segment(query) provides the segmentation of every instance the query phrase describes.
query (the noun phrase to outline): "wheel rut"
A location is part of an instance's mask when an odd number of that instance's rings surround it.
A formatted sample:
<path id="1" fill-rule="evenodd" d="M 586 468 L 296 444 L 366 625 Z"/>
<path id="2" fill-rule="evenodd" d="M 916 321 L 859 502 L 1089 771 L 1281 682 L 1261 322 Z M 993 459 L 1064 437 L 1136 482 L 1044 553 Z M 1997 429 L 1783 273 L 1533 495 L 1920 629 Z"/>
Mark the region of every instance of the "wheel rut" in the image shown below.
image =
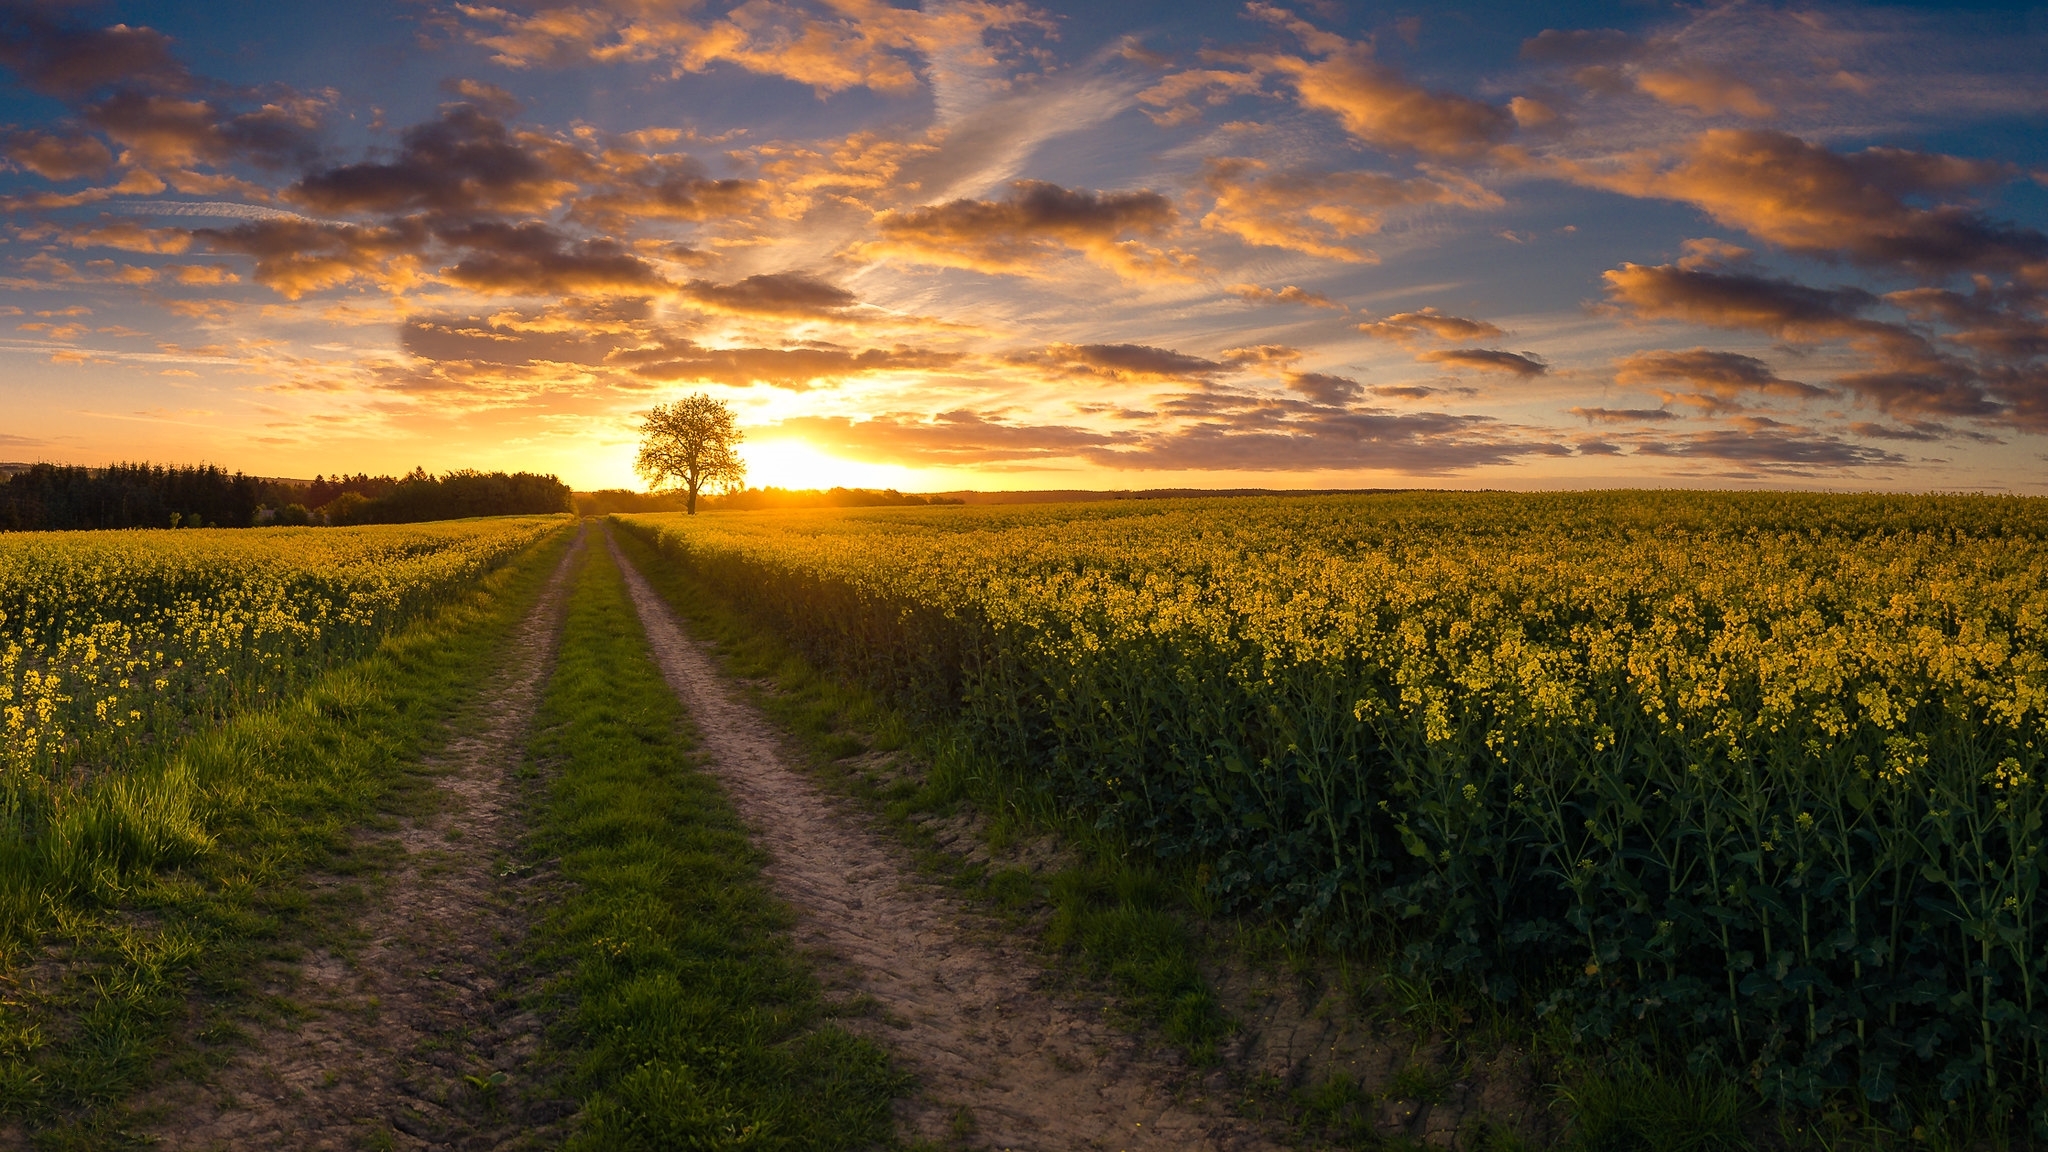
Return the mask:
<path id="1" fill-rule="evenodd" d="M 606 529 L 606 545 L 622 572 L 662 673 L 690 713 L 714 771 L 772 859 L 765 874 L 797 913 L 799 941 L 825 959 L 828 980 L 870 998 L 879 1011 L 865 1026 L 920 1078 L 921 1091 L 901 1104 L 899 1118 L 909 1135 L 939 1142 L 964 1138 L 978 1147 L 1048 1152 L 1077 1149 L 1246 1151 L 1279 1148 L 1251 1123 L 1228 1114 L 1187 1070 L 1081 1004 L 1044 990 L 1042 964 L 1025 950 L 1005 946 L 976 914 L 934 884 L 918 879 L 905 851 L 868 827 L 865 817 L 788 767 L 771 724 L 729 688 L 705 648 L 688 637 L 668 607 L 621 553 Z"/>
<path id="2" fill-rule="evenodd" d="M 390 835 L 399 851 L 376 899 L 354 928 L 361 947 L 313 954 L 280 993 L 301 1005 L 299 1021 L 260 1026 L 232 1061 L 198 1091 L 174 1089 L 154 1104 L 156 1145 L 168 1149 L 504 1149 L 552 1147 L 556 1123 L 574 1111 L 574 1102 L 537 1099 L 520 1074 L 541 1040 L 541 1021 L 516 1009 L 519 969 L 507 960 L 527 933 L 532 878 L 505 874 L 504 861 L 515 858 L 522 829 L 518 789 L 513 782 L 558 645 L 570 575 L 586 544 L 581 533 L 516 631 L 483 693 L 484 722 L 454 739 L 430 762 L 441 797 L 431 815 L 405 821 Z"/>

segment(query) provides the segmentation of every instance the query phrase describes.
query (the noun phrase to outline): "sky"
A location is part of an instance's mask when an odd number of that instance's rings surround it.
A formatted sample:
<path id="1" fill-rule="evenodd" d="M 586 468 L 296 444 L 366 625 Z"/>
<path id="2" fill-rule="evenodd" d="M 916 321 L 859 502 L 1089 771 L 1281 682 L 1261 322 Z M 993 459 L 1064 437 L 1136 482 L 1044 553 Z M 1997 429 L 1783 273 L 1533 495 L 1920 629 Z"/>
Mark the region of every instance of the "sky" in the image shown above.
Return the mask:
<path id="1" fill-rule="evenodd" d="M 731 403 L 744 427 L 751 484 L 949 489 L 1779 487 L 2048 493 L 2048 7 L 1735 4 L 1012 3 L 1007 0 L 641 0 L 253 2 L 0 3 L 0 460 L 211 462 L 267 476 L 478 468 L 554 472 L 579 489 L 641 485 L 631 472 L 639 413 L 696 391 Z"/>

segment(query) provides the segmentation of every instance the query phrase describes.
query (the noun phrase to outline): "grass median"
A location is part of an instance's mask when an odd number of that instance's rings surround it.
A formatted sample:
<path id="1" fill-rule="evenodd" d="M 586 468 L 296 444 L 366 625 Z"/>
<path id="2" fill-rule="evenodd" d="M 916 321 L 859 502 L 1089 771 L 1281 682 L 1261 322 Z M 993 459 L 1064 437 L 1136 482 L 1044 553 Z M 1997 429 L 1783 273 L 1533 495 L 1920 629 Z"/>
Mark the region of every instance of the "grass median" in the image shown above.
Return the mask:
<path id="1" fill-rule="evenodd" d="M 582 1102 L 570 1150 L 855 1148 L 891 1142 L 891 1103 L 907 1086 L 880 1047 L 841 1028 L 789 936 L 792 914 L 768 891 L 760 871 L 765 860 L 714 779 L 699 767 L 687 718 L 654 663 L 620 575 L 602 547 L 591 547 L 577 575 L 557 666 L 542 703 L 530 770 L 539 778 L 531 857 L 559 860 L 562 898 L 545 913 L 532 938 L 542 967 L 552 972 L 553 1057 L 565 1067 L 563 1090 Z"/>

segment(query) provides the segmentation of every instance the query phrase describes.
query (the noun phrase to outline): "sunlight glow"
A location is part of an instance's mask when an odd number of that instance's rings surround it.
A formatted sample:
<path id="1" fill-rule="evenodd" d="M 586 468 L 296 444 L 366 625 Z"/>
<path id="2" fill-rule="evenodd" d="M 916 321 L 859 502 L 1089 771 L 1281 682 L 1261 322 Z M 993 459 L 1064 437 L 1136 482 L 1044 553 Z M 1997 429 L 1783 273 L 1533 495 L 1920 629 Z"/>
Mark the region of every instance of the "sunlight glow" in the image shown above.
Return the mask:
<path id="1" fill-rule="evenodd" d="M 918 472 L 895 465 L 853 460 L 825 453 L 809 442 L 796 437 L 749 438 L 740 449 L 747 466 L 747 484 L 751 487 L 778 487 L 790 489 L 827 489 L 833 487 L 916 490 L 920 480 Z"/>

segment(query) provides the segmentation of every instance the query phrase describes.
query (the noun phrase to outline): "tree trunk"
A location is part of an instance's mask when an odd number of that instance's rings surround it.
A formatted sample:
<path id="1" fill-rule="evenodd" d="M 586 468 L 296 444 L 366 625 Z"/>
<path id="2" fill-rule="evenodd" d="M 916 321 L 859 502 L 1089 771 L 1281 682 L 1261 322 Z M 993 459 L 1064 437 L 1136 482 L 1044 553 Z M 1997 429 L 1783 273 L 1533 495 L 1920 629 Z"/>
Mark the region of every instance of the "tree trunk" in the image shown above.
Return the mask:
<path id="1" fill-rule="evenodd" d="M 697 512 L 698 482 L 693 478 L 687 486 L 686 509 L 687 514 L 694 516 Z"/>

